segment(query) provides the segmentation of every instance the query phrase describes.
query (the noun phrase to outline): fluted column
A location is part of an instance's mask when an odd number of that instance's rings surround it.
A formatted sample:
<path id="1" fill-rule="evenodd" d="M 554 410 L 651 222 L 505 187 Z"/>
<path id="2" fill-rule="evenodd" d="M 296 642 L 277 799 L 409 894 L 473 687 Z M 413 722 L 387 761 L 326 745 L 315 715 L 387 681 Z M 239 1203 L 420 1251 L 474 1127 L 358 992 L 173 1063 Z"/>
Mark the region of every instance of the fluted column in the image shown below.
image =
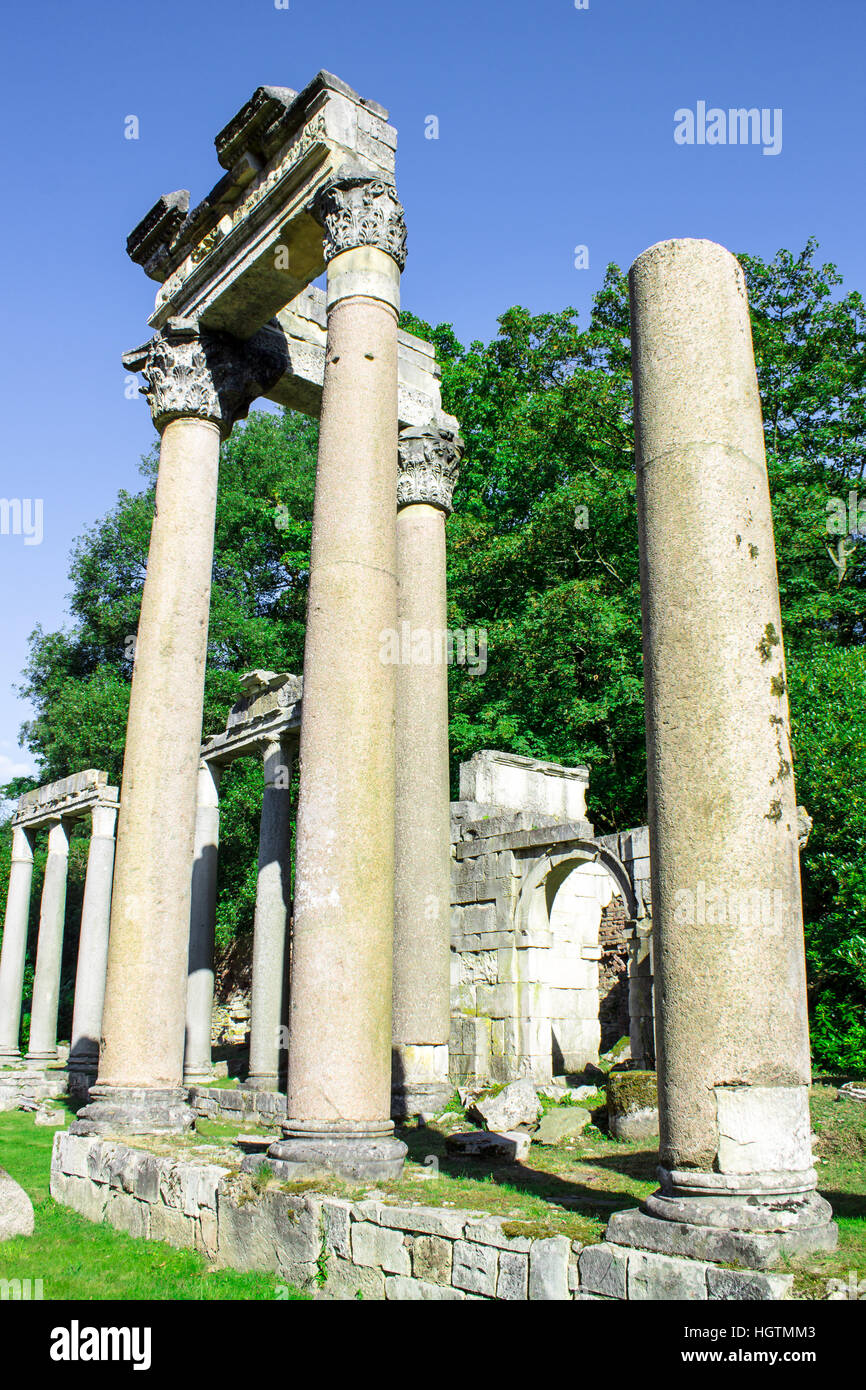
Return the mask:
<path id="1" fill-rule="evenodd" d="M 214 962 L 219 832 L 219 790 L 221 767 L 202 759 L 198 770 L 191 897 L 186 1016 L 186 1037 L 184 1067 L 184 1086 L 201 1085 L 213 1080 L 211 1044 L 214 989 Z"/>
<path id="2" fill-rule="evenodd" d="M 282 373 L 285 364 L 254 339 L 243 345 L 222 334 L 199 332 L 187 320 L 170 320 L 168 328 L 144 348 L 124 358 L 126 367 L 144 372 L 147 394 L 161 441 L 155 512 L 138 631 L 127 729 L 110 934 L 102 1044 L 97 1085 L 74 1127 L 76 1132 L 158 1132 L 188 1128 L 194 1120 L 182 1089 L 193 851 L 220 441 L 257 395 Z"/>
<path id="3" fill-rule="evenodd" d="M 743 272 L 734 257 L 713 242 L 688 240 L 659 243 L 639 257 L 631 271 L 637 486 L 641 565 L 660 1114 L 660 1190 L 645 1203 L 645 1214 L 619 1213 L 609 1224 L 612 1237 L 666 1251 L 755 1265 L 777 1260 L 781 1253 L 827 1248 L 836 1240 L 828 1205 L 815 1191 L 809 1110 L 810 1061 L 796 810 L 780 608 L 763 430 Z"/>
<path id="4" fill-rule="evenodd" d="M 425 429 L 403 429 L 399 442 L 397 507 L 398 643 L 396 730 L 395 908 L 393 1001 L 392 1116 L 432 1115 L 449 1101 L 451 847 L 449 778 L 446 559 L 445 522 L 451 511 L 463 441 L 432 423 Z"/>
<path id="5" fill-rule="evenodd" d="M 57 1027 L 67 885 L 69 842 L 67 827 L 58 820 L 50 829 L 41 903 L 36 965 L 32 1005 L 29 1047 L 26 1059 L 28 1066 L 40 1068 L 57 1061 Z"/>
<path id="6" fill-rule="evenodd" d="M 69 1072 L 94 1077 L 97 1069 L 104 1002 L 117 813 L 117 805 L 100 804 L 93 807 L 84 896 L 81 917 L 69 1068 Z"/>
<path id="7" fill-rule="evenodd" d="M 264 788 L 260 829 L 252 972 L 250 1058 L 246 1086 L 252 1089 L 274 1091 L 278 1089 L 285 1039 L 283 1031 L 287 1023 L 287 1003 L 288 931 L 291 906 L 291 756 L 284 742 L 275 738 L 264 746 Z"/>
<path id="8" fill-rule="evenodd" d="M 23 987 L 34 855 L 30 833 L 21 826 L 14 826 L 13 832 L 10 873 L 4 922 L 2 949 L 0 956 L 0 1066 L 17 1065 L 21 1060 L 19 1042 Z"/>
<path id="9" fill-rule="evenodd" d="M 360 177 L 338 179 L 323 194 L 317 210 L 326 231 L 328 327 L 313 527 L 305 654 L 294 922 L 291 969 L 287 1115 L 283 1141 L 272 1147 L 268 1162 L 287 1177 L 328 1169 L 364 1178 L 395 1176 L 401 1171 L 406 1146 L 394 1138 L 390 1115 L 393 922 L 395 668 L 380 659 L 382 633 L 396 625 L 396 512 L 394 478 L 397 449 L 397 323 L 400 272 L 405 260 L 405 224 L 394 188 Z"/>

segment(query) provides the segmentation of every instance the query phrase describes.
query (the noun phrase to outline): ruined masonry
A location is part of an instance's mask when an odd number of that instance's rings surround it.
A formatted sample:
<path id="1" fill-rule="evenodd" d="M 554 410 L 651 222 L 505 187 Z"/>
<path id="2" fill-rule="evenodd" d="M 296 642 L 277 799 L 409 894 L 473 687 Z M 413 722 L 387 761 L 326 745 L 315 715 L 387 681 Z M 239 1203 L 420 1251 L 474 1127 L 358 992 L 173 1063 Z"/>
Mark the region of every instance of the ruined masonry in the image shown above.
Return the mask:
<path id="1" fill-rule="evenodd" d="M 396 135 L 385 110 L 323 71 L 302 91 L 262 86 L 215 139 L 223 176 L 195 209 L 184 190 L 163 196 L 129 237 L 128 254 L 159 285 L 148 341 L 123 358 L 141 376 L 161 445 L 155 512 L 136 650 L 121 792 L 90 770 L 25 795 L 17 807 L 0 973 L 0 1108 L 72 1090 L 87 1102 L 53 1149 L 51 1194 L 93 1220 L 200 1250 L 216 1261 L 317 1287 L 327 1266 L 326 1296 L 402 1299 L 759 1299 L 787 1297 L 792 1279 L 771 1271 L 784 1256 L 833 1248 L 837 1234 L 812 1163 L 808 1101 L 810 1077 L 797 821 L 777 578 L 762 427 L 743 273 L 732 255 L 709 241 L 664 241 L 641 255 L 630 271 L 650 824 L 599 837 L 585 817 L 588 772 L 488 749 L 461 767 L 460 800 L 449 806 L 445 533 L 464 448 L 457 421 L 443 413 L 434 349 L 397 327 L 408 234 L 394 179 Z M 634 1062 L 659 1072 L 660 1189 L 637 1210 L 615 1212 L 599 1246 L 507 1235 L 500 1220 L 474 1213 L 254 1189 L 253 1173 L 266 1160 L 277 1180 L 398 1180 L 406 1152 L 393 1121 L 436 1114 L 455 1086 L 577 1074 L 627 1032 Z M 220 443 L 260 396 L 320 418 L 304 673 L 248 672 L 224 730 L 200 743 Z M 260 759 L 264 772 L 254 933 L 249 1077 L 239 1091 L 211 1090 L 220 774 L 238 757 Z M 89 816 L 91 831 L 68 1068 L 61 1066 L 56 1035 L 70 824 Z M 280 1124 L 267 1153 L 188 1162 L 172 1140 L 221 1107 Z M 28 1056 L 18 1052 L 34 843 L 48 833 Z M 408 664 L 383 660 L 383 636 L 428 633 L 427 655 Z M 299 767 L 294 899 L 290 902 L 291 773 Z"/>

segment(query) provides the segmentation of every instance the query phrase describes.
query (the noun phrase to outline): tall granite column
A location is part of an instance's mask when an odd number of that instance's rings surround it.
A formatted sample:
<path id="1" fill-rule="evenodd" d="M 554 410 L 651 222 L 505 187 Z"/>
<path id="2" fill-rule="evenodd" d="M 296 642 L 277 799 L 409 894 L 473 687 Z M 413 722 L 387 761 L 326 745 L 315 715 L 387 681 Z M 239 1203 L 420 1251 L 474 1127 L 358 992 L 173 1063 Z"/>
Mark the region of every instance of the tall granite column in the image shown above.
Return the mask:
<path id="1" fill-rule="evenodd" d="M 207 1084 L 213 1079 L 211 1044 L 214 985 L 215 924 L 220 811 L 219 800 L 220 767 L 202 759 L 198 772 L 194 838 L 194 858 L 192 871 L 186 1017 L 186 1038 L 184 1064 L 184 1086 Z"/>
<path id="2" fill-rule="evenodd" d="M 13 830 L 11 861 L 0 963 L 0 1066 L 11 1066 L 20 1063 L 19 1037 L 22 1006 L 22 997 L 34 856 L 30 833 L 21 826 L 15 826 Z"/>
<path id="3" fill-rule="evenodd" d="M 777 575 L 762 421 L 743 272 L 734 257 L 713 242 L 685 240 L 660 243 L 640 256 L 631 270 L 631 297 L 656 985 L 660 1124 L 660 1190 L 644 1204 L 645 1215 L 619 1213 L 608 1226 L 612 1240 L 756 1266 L 776 1260 L 781 1252 L 831 1247 L 835 1239 L 829 1205 L 816 1193 L 809 1120 L 810 1064 L 796 810 Z"/>
<path id="4" fill-rule="evenodd" d="M 182 1087 L 193 853 L 220 439 L 285 369 L 255 338 L 243 345 L 223 334 L 203 332 L 185 320 L 170 320 L 168 327 L 147 346 L 123 358 L 127 368 L 144 372 L 154 421 L 162 436 L 155 511 L 138 633 L 126 741 L 111 922 L 102 1044 L 97 1084 L 73 1128 L 79 1133 L 126 1131 L 143 1133 L 187 1129 L 194 1121 Z"/>
<path id="5" fill-rule="evenodd" d="M 288 932 L 291 903 L 291 757 L 283 741 L 277 738 L 267 743 L 263 750 L 265 780 L 260 827 L 257 890 L 255 911 L 251 998 L 251 1024 L 249 1074 L 245 1086 L 262 1091 L 277 1091 L 287 1018 L 286 1011 L 288 956 Z"/>
<path id="6" fill-rule="evenodd" d="M 96 1076 L 103 1014 L 115 845 L 116 804 L 96 804 L 92 810 L 91 834 L 81 917 L 70 1054 L 68 1067 L 71 1077 L 82 1078 L 69 1084 L 74 1091 Z"/>
<path id="7" fill-rule="evenodd" d="M 463 442 L 431 423 L 426 429 L 403 429 L 399 438 L 397 521 L 398 622 L 400 661 L 397 667 L 395 901 L 393 1000 L 392 1117 L 428 1116 L 443 1108 L 449 1096 L 451 851 L 448 737 L 448 690 L 445 520 L 451 511 Z"/>
<path id="8" fill-rule="evenodd" d="M 394 1138 L 390 1116 L 394 894 L 395 667 L 381 660 L 383 633 L 395 631 L 397 617 L 395 467 L 397 452 L 397 323 L 400 272 L 405 261 L 405 225 L 394 187 L 359 177 L 339 177 L 316 204 L 326 232 L 328 326 L 313 530 L 306 638 L 289 1023 L 288 1108 L 283 1140 L 271 1148 L 269 1161 L 280 1174 L 301 1175 L 327 1169 L 364 1179 L 399 1175 L 407 1148 Z"/>
<path id="9" fill-rule="evenodd" d="M 49 830 L 48 849 L 41 902 L 36 964 L 32 1004 L 29 1046 L 26 1061 L 28 1066 L 42 1068 L 57 1061 L 57 1027 L 66 901 L 69 846 L 68 831 L 62 820 L 58 820 Z"/>

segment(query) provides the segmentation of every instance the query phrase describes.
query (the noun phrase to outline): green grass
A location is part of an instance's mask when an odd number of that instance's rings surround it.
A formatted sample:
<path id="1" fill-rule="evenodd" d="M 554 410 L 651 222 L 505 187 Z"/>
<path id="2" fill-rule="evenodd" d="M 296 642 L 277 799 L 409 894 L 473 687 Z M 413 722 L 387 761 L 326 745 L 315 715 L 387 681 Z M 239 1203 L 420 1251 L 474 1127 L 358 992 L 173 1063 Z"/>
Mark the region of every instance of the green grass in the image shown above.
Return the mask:
<path id="1" fill-rule="evenodd" d="M 0 1243 L 0 1278 L 42 1280 L 46 1300 L 242 1300 L 273 1301 L 278 1287 L 285 1288 L 277 1274 L 252 1274 L 212 1268 L 205 1258 L 192 1251 L 178 1250 L 160 1242 L 139 1240 L 105 1225 L 95 1224 L 50 1199 L 48 1185 L 54 1129 L 36 1126 L 31 1115 L 20 1112 L 0 1113 L 0 1163 L 28 1193 L 34 1205 L 35 1235 Z M 288 1298 L 300 1301 L 308 1296 L 289 1288 Z"/>

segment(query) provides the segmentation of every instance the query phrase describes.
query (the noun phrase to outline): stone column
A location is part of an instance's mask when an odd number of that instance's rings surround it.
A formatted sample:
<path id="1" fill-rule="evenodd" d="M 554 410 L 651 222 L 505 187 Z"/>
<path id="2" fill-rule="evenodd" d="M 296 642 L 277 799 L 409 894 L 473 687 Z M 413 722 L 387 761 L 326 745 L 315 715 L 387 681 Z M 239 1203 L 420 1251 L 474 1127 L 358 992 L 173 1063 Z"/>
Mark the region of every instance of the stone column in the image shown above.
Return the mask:
<path id="1" fill-rule="evenodd" d="M 288 1109 L 283 1141 L 271 1147 L 269 1160 L 277 1171 L 291 1177 L 326 1170 L 369 1179 L 400 1175 L 406 1147 L 394 1138 L 390 1113 L 392 1025 L 391 1008 L 394 901 L 394 736 L 396 668 L 382 661 L 383 636 L 394 633 L 397 622 L 395 464 L 397 453 L 397 319 L 400 271 L 405 261 L 405 224 L 393 186 L 345 176 L 325 190 L 316 208 L 326 228 L 325 254 L 328 265 L 328 328 L 313 529 L 306 638 L 289 1027 Z"/>
<path id="2" fill-rule="evenodd" d="M 445 519 L 451 512 L 463 441 L 431 424 L 425 430 L 405 429 L 400 434 L 397 504 L 398 647 L 397 656 L 395 894 L 393 998 L 392 1117 L 434 1114 L 445 1106 L 453 1089 L 449 1084 L 451 857 L 448 733 L 448 676 Z"/>
<path id="3" fill-rule="evenodd" d="M 57 1027 L 66 899 L 69 844 L 67 829 L 61 819 L 52 825 L 49 833 L 48 848 L 40 910 L 40 918 L 27 1065 L 40 1069 L 57 1061 Z"/>
<path id="4" fill-rule="evenodd" d="M 608 1227 L 612 1240 L 756 1266 L 787 1252 L 831 1247 L 836 1237 L 828 1205 L 815 1191 L 809 1112 L 810 1062 L 795 798 L 775 553 L 763 433 L 744 278 L 736 258 L 714 243 L 688 240 L 661 243 L 640 256 L 630 272 L 643 620 L 661 1144 L 660 1190 L 644 1204 L 647 1215 L 617 1214 Z"/>
<path id="5" fill-rule="evenodd" d="M 86 1077 L 94 1078 L 97 1070 L 104 1000 L 115 845 L 116 805 L 99 804 L 93 806 L 91 836 L 81 917 L 69 1068 L 70 1074 L 83 1079 L 69 1085 L 74 1090 L 86 1085 Z"/>
<path id="6" fill-rule="evenodd" d="M 33 866 L 33 847 L 30 832 L 20 826 L 14 826 L 13 833 L 10 873 L 5 914 L 2 947 L 0 955 L 0 1066 L 12 1066 L 21 1062 L 19 1043 L 23 982 L 25 963 Z"/>
<path id="7" fill-rule="evenodd" d="M 73 1128 L 79 1133 L 127 1131 L 140 1133 L 182 1130 L 194 1122 L 182 1086 L 193 851 L 220 440 L 286 365 L 254 340 L 242 345 L 223 334 L 199 332 L 186 320 L 170 320 L 167 329 L 144 348 L 124 357 L 127 368 L 144 372 L 154 421 L 162 436 L 155 511 L 137 640 L 126 741 L 111 922 L 102 1045 L 97 1084 Z"/>
<path id="8" fill-rule="evenodd" d="M 283 741 L 278 738 L 268 742 L 263 749 L 265 783 L 261 813 L 252 974 L 250 1057 L 247 1088 L 263 1091 L 276 1091 L 285 1062 L 281 1057 L 286 1045 L 288 965 L 288 933 L 291 908 L 291 756 Z"/>
<path id="9" fill-rule="evenodd" d="M 194 840 L 194 859 L 192 872 L 186 1018 L 186 1039 L 184 1063 L 184 1086 L 201 1085 L 213 1080 L 211 1047 L 214 981 L 215 916 L 216 910 L 219 831 L 219 788 L 221 767 L 202 759 L 198 772 Z"/>

